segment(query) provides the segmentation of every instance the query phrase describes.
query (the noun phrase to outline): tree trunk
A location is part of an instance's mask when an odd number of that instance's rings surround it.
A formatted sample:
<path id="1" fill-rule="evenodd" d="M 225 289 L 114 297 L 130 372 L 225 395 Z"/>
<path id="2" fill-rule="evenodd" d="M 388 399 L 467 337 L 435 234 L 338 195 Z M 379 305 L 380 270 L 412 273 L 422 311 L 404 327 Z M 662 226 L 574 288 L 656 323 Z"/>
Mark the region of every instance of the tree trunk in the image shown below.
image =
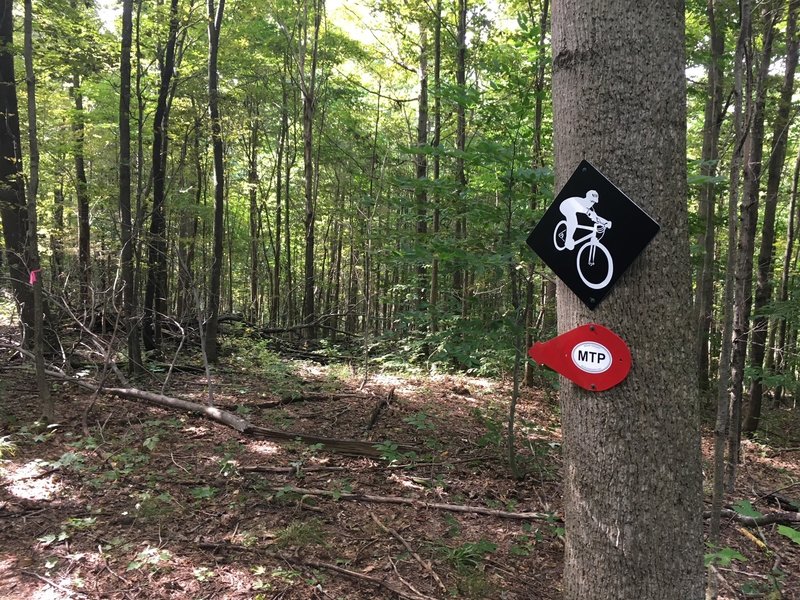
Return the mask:
<path id="1" fill-rule="evenodd" d="M 30 231 L 29 240 L 29 266 L 31 273 L 30 283 L 33 289 L 34 319 L 34 337 L 33 344 L 37 385 L 41 412 L 44 418 L 51 423 L 55 421 L 55 409 L 45 372 L 44 353 L 44 330 L 43 280 L 41 273 L 38 247 L 37 198 L 39 183 L 39 159 L 36 99 L 36 81 L 33 63 L 33 19 L 32 0 L 24 0 L 24 58 L 26 75 L 30 168 L 28 187 L 27 213 Z"/>
<path id="2" fill-rule="evenodd" d="M 549 0 L 542 0 L 539 18 L 539 35 L 537 43 L 537 73 L 533 91 L 535 99 L 534 114 L 534 137 L 532 166 L 535 170 L 545 165 L 542 141 L 543 109 L 543 97 L 545 93 L 546 45 L 548 30 Z M 531 347 L 533 343 L 533 327 L 535 272 L 533 262 L 529 267 L 526 280 L 525 301 L 525 348 Z M 534 387 L 534 363 L 529 360 L 525 360 L 524 380 L 526 387 Z M 534 211 L 537 207 L 540 192 L 538 183 L 533 183 L 531 191 L 530 210 Z M 550 301 L 555 302 L 555 293 L 550 295 L 542 294 L 542 311 L 548 306 L 545 302 Z M 543 322 L 541 331 L 545 333 L 547 324 Z"/>
<path id="3" fill-rule="evenodd" d="M 214 0 L 208 0 L 207 7 L 209 51 L 208 60 L 208 92 L 212 139 L 215 188 L 214 223 L 212 260 L 208 301 L 209 309 L 205 343 L 208 361 L 212 363 L 218 362 L 218 345 L 217 341 L 222 265 L 224 257 L 223 246 L 225 203 L 223 147 L 218 99 L 218 74 L 217 70 L 219 39 L 225 0 L 220 0 L 215 12 Z"/>
<path id="4" fill-rule="evenodd" d="M 775 24 L 778 18 L 777 11 L 768 11 L 765 6 L 764 28 L 764 39 L 753 107 L 750 133 L 748 139 L 749 150 L 744 166 L 744 189 L 740 208 L 735 277 L 733 344 L 731 362 L 731 423 L 729 437 L 729 486 L 735 485 L 735 468 L 738 461 L 741 432 L 741 412 L 746 354 L 748 345 L 753 285 L 753 261 L 758 214 L 763 151 L 766 94 L 767 80 L 774 36 Z"/>
<path id="5" fill-rule="evenodd" d="M 75 112 L 72 127 L 74 138 L 74 159 L 76 179 L 75 178 L 78 213 L 79 233 L 78 249 L 80 292 L 81 300 L 84 310 L 91 310 L 90 301 L 92 275 L 91 270 L 90 243 L 90 212 L 89 207 L 88 184 L 85 168 L 84 147 L 85 130 L 83 100 L 80 75 L 73 72 L 72 90 Z"/>
<path id="6" fill-rule="evenodd" d="M 561 283 L 558 287 L 558 324 L 562 332 L 589 321 L 602 322 L 622 337 L 633 351 L 633 366 L 627 380 L 609 391 L 592 394 L 562 379 L 561 392 L 564 450 L 566 538 L 564 588 L 566 600 L 644 599 L 651 600 L 699 600 L 703 594 L 702 488 L 696 374 L 691 370 L 693 329 L 685 317 L 692 304 L 686 200 L 686 133 L 684 31 L 684 3 L 680 0 L 651 3 L 645 12 L 632 4 L 602 0 L 563 0 L 553 5 L 553 46 L 554 142 L 557 186 L 562 186 L 582 158 L 590 161 L 659 221 L 661 230 L 596 311 L 591 312 Z"/>
<path id="7" fill-rule="evenodd" d="M 160 65 L 160 84 L 153 125 L 152 168 L 153 198 L 148 249 L 148 273 L 145 297 L 145 305 L 143 325 L 143 339 L 145 350 L 152 351 L 161 349 L 161 319 L 166 310 L 166 251 L 165 186 L 168 142 L 167 127 L 169 112 L 169 92 L 175 65 L 175 50 L 177 41 L 178 19 L 178 0 L 171 0 L 169 33 L 163 60 Z"/>
<path id="8" fill-rule="evenodd" d="M 458 204 L 455 211 L 455 233 L 456 243 L 461 243 L 466 237 L 466 190 L 467 184 L 464 155 L 466 144 L 466 109 L 465 105 L 466 87 L 466 35 L 467 13 L 467 0 L 457 0 L 456 62 L 455 69 L 456 83 L 460 97 L 456 106 L 456 148 L 455 173 L 457 196 L 456 200 Z M 453 275 L 453 287 L 456 298 L 460 298 L 462 311 L 466 305 L 465 291 L 467 287 L 468 275 L 464 264 L 458 264 Z"/>
<path id="9" fill-rule="evenodd" d="M 721 513 L 725 492 L 725 473 L 726 469 L 725 450 L 729 434 L 731 416 L 730 393 L 733 334 L 737 224 L 736 218 L 744 143 L 748 131 L 744 123 L 742 85 L 744 52 L 750 25 L 750 11 L 749 0 L 744 0 L 740 5 L 742 17 L 734 58 L 734 103 L 733 128 L 734 146 L 731 159 L 727 216 L 728 220 L 727 237 L 727 247 L 722 308 L 722 335 L 716 396 L 717 402 L 714 435 L 714 454 L 712 503 L 708 542 L 713 549 L 719 543 Z M 709 572 L 707 598 L 716 599 L 718 583 L 714 573 Z"/>
<path id="10" fill-rule="evenodd" d="M 301 88 L 303 99 L 304 178 L 305 212 L 304 226 L 305 230 L 304 281 L 304 294 L 302 319 L 304 324 L 309 325 L 315 320 L 315 266 L 314 262 L 315 228 L 314 160 L 313 153 L 313 128 L 316 109 L 316 83 L 319 33 L 322 13 L 320 3 L 325 0 L 312 0 L 314 17 L 311 51 L 311 66 L 308 73 L 301 73 Z M 310 326 L 303 330 L 305 339 L 313 339 L 317 338 L 316 327 Z M 305 56 L 301 55 L 301 70 L 304 71 Z M 305 53 L 305 47 L 300 51 Z"/>
<path id="11" fill-rule="evenodd" d="M 436 0 L 434 19 L 434 96 L 433 137 L 432 141 L 433 155 L 434 203 L 433 221 L 432 226 L 434 239 L 438 238 L 440 230 L 440 195 L 438 189 L 438 184 L 440 176 L 440 157 L 439 153 L 441 140 L 441 26 L 442 0 Z M 430 304 L 429 308 L 431 332 L 438 332 L 439 298 L 440 279 L 438 254 L 434 251 L 431 268 Z"/>
<path id="12" fill-rule="evenodd" d="M 756 316 L 753 321 L 750 363 L 754 373 L 749 390 L 749 400 L 742 428 L 743 432 L 752 433 L 758 429 L 761 411 L 763 388 L 763 378 L 767 373 L 763 372 L 768 330 L 768 319 L 762 312 L 772 298 L 773 257 L 775 238 L 775 219 L 782 173 L 786 157 L 789 125 L 795 74 L 798 58 L 797 14 L 800 0 L 792 0 L 789 5 L 786 35 L 787 41 L 785 76 L 778 106 L 778 111 L 773 124 L 772 149 L 768 164 L 768 174 L 760 246 L 757 265 L 757 281 L 753 311 Z"/>
<path id="13" fill-rule="evenodd" d="M 702 264 L 696 287 L 695 306 L 697 325 L 697 360 L 700 391 L 709 390 L 709 342 L 712 319 L 715 229 L 714 220 L 715 198 L 715 182 L 708 181 L 703 184 L 700 194 L 699 209 L 701 232 L 697 245 L 702 248 L 703 256 Z M 710 36 L 710 53 L 708 65 L 708 95 L 706 100 L 701 157 L 701 174 L 710 179 L 716 175 L 719 156 L 719 142 L 721 125 L 723 117 L 723 74 L 721 62 L 724 53 L 725 31 L 722 19 L 718 19 L 717 8 L 720 0 L 707 0 L 707 12 Z"/>
<path id="14" fill-rule="evenodd" d="M 127 332 L 127 346 L 129 362 L 129 373 L 140 373 L 142 362 L 139 340 L 139 328 L 137 316 L 137 301 L 134 268 L 134 254 L 135 240 L 133 236 L 131 193 L 131 152 L 130 117 L 131 89 L 131 60 L 133 0 L 123 0 L 121 43 L 119 130 L 119 204 L 122 247 L 120 265 L 122 278 L 124 313 Z"/>
<path id="15" fill-rule="evenodd" d="M 248 143 L 249 153 L 248 160 L 249 164 L 248 175 L 249 200 L 250 260 L 250 287 L 249 320 L 256 324 L 260 317 L 258 256 L 259 242 L 258 185 L 259 181 L 258 168 L 258 144 L 259 114 L 257 103 L 250 111 L 250 138 Z"/>
<path id="16" fill-rule="evenodd" d="M 12 10 L 13 4 L 11 0 L 0 0 L 0 118 L 4 124 L 0 131 L 0 216 L 2 220 L 6 258 L 13 292 L 20 311 L 24 343 L 29 346 L 33 341 L 35 314 L 33 293 L 29 285 L 27 237 L 29 233 L 29 224 L 22 173 L 21 143 L 13 50 L 13 27 Z"/>
<path id="17" fill-rule="evenodd" d="M 64 232 L 64 196 L 63 181 L 57 177 L 53 193 L 53 225 L 54 229 L 51 239 L 52 267 L 52 273 L 51 284 L 53 288 L 57 288 L 62 282 L 64 271 L 64 244 L 63 240 Z"/>
<path id="18" fill-rule="evenodd" d="M 428 199 L 427 188 L 428 166 L 427 156 L 425 152 L 428 144 L 428 41 L 426 25 L 422 20 L 419 24 L 420 32 L 418 117 L 417 122 L 417 142 L 418 151 L 415 157 L 415 196 L 417 225 L 416 223 L 417 243 L 419 248 L 424 248 L 427 241 L 427 207 Z M 426 299 L 426 268 L 424 262 L 420 260 L 417 270 L 417 311 L 423 310 Z"/>
<path id="19" fill-rule="evenodd" d="M 800 150 L 795 162 L 787 229 L 786 244 L 782 268 L 779 298 L 780 302 L 787 302 L 789 294 L 790 276 L 792 269 L 792 259 L 797 228 L 800 227 L 800 211 L 798 211 L 798 189 L 800 181 Z M 785 316 L 780 319 L 774 353 L 774 361 L 776 373 L 785 376 L 786 360 L 789 349 L 787 345 L 787 320 Z M 775 404 L 780 405 L 784 390 L 784 384 L 780 383 L 775 389 Z"/>

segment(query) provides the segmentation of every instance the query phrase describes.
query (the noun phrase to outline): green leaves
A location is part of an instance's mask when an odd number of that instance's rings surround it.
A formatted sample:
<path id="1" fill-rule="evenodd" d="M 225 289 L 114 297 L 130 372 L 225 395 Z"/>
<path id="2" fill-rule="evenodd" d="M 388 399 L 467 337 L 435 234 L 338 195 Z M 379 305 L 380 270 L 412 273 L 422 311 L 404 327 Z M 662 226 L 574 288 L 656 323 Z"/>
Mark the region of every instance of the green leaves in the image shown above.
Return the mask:
<path id="1" fill-rule="evenodd" d="M 778 525 L 778 533 L 788 538 L 796 544 L 800 545 L 800 531 L 788 526 L 782 525 Z"/>
<path id="2" fill-rule="evenodd" d="M 743 516 L 755 518 L 762 517 L 764 514 L 754 509 L 754 508 L 749 500 L 740 500 L 733 507 L 734 511 Z"/>
<path id="3" fill-rule="evenodd" d="M 711 565 L 727 567 L 730 566 L 733 561 L 747 562 L 747 558 L 737 551 L 729 547 L 725 547 L 715 552 L 705 554 L 704 559 L 705 566 Z"/>

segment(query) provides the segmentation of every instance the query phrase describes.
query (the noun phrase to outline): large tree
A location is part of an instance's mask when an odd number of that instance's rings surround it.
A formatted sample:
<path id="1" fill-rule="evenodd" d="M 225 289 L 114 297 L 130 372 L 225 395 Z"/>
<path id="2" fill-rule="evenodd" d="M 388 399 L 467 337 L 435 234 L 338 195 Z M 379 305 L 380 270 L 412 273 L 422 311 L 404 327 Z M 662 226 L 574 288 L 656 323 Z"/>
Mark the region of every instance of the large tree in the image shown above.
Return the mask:
<path id="1" fill-rule="evenodd" d="M 694 600 L 703 596 L 702 497 L 696 379 L 692 364 L 692 327 L 686 316 L 692 308 L 686 199 L 686 119 L 684 59 L 684 3 L 680 0 L 651 3 L 645 11 L 633 1 L 563 0 L 553 5 L 553 86 L 556 183 L 560 187 L 583 158 L 593 163 L 660 223 L 661 231 L 596 310 L 591 312 L 561 283 L 558 289 L 558 320 L 561 331 L 592 321 L 601 322 L 622 337 L 632 350 L 633 368 L 623 384 L 596 395 L 563 381 L 561 395 L 565 449 L 565 485 L 566 545 L 564 585 L 567 600 L 633 599 L 664 600 Z"/>
<path id="2" fill-rule="evenodd" d="M 6 259 L 11 280 L 11 287 L 21 308 L 22 322 L 25 328 L 25 341 L 31 342 L 34 323 L 34 310 L 32 290 L 29 284 L 26 243 L 28 232 L 28 217 L 22 173 L 21 144 L 13 49 L 13 19 L 12 15 L 13 1 L 1 0 L 0 5 L 0 117 L 4 125 L 0 130 L 0 215 L 2 219 Z"/>

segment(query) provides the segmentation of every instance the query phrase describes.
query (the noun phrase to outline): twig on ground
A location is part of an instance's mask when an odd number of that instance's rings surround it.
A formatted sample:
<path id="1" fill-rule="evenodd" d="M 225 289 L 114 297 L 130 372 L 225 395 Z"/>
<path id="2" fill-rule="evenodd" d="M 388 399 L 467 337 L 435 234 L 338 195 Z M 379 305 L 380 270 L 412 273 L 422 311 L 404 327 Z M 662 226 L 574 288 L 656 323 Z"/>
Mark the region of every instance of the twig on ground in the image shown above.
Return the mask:
<path id="1" fill-rule="evenodd" d="M 312 567 L 319 568 L 338 573 L 357 580 L 365 581 L 374 585 L 388 590 L 396 594 L 406 600 L 431 600 L 430 598 L 416 594 L 412 595 L 390 583 L 382 579 L 354 571 L 348 570 L 333 564 L 323 562 L 310 559 L 287 559 L 291 562 L 298 562 L 301 564 Z"/>
<path id="2" fill-rule="evenodd" d="M 397 568 L 395 561 L 393 561 L 391 557 L 388 558 L 389 562 L 393 569 L 397 577 L 405 586 L 419 597 L 428 600 L 435 600 L 421 592 L 409 582 L 401 576 Z"/>
<path id="3" fill-rule="evenodd" d="M 291 486 L 286 486 L 281 488 L 273 488 L 271 492 L 296 493 L 302 495 L 314 495 L 334 498 L 335 500 L 360 501 L 376 503 L 409 505 L 421 509 L 430 509 L 473 514 L 479 514 L 501 518 L 523 520 L 542 520 L 560 522 L 561 518 L 552 514 L 531 512 L 511 512 L 477 506 L 447 504 L 443 503 L 432 503 L 416 499 L 392 496 L 378 496 L 363 494 L 336 492 L 326 490 L 299 488 Z"/>
<path id="4" fill-rule="evenodd" d="M 24 574 L 35 578 L 67 594 L 71 597 L 73 595 L 84 597 L 90 597 L 88 594 L 70 589 L 57 583 L 51 579 L 38 574 L 32 571 L 24 570 L 19 571 Z"/>
<path id="5" fill-rule="evenodd" d="M 374 513 L 370 512 L 370 516 L 375 523 L 385 532 L 396 538 L 406 549 L 410 554 L 433 578 L 441 589 L 446 592 L 447 588 L 437 574 L 432 568 L 430 562 L 425 561 L 415 552 L 407 541 L 395 530 L 384 525 L 377 517 Z"/>

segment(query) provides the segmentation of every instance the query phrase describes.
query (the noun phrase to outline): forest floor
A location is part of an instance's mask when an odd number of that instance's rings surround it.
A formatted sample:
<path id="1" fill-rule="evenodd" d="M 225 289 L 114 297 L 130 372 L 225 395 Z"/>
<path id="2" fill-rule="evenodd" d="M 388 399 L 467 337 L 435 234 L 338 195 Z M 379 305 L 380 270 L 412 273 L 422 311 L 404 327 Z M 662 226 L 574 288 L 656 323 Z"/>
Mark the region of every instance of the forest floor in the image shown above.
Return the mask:
<path id="1" fill-rule="evenodd" d="M 326 437 L 367 440 L 376 445 L 381 456 L 355 456 L 326 450 L 323 445 L 250 439 L 229 428 L 197 417 L 80 390 L 68 383 L 54 383 L 59 424 L 44 428 L 31 424 L 38 411 L 33 378 L 0 352 L 0 598 L 40 600 L 61 598 L 342 600 L 480 598 L 497 599 L 560 599 L 563 540 L 559 412 L 552 392 L 524 390 L 518 409 L 518 460 L 525 479 L 514 479 L 508 467 L 504 433 L 511 382 L 466 377 L 375 374 L 366 383 L 346 365 L 279 360 L 263 349 L 225 356 L 212 381 L 216 404 L 265 427 Z M 722 598 L 800 599 L 800 548 L 773 525 L 750 529 L 726 519 L 718 567 Z M 800 500 L 799 414 L 789 408 L 770 408 L 764 422 L 769 432 L 758 442 L 746 440 L 735 500 L 747 500 L 763 514 L 778 509 L 765 501 L 769 493 Z M 203 373 L 175 373 L 165 394 L 203 404 L 208 389 Z M 710 430 L 705 430 L 706 477 L 710 476 Z M 138 385 L 159 391 L 161 386 L 153 380 Z"/>

